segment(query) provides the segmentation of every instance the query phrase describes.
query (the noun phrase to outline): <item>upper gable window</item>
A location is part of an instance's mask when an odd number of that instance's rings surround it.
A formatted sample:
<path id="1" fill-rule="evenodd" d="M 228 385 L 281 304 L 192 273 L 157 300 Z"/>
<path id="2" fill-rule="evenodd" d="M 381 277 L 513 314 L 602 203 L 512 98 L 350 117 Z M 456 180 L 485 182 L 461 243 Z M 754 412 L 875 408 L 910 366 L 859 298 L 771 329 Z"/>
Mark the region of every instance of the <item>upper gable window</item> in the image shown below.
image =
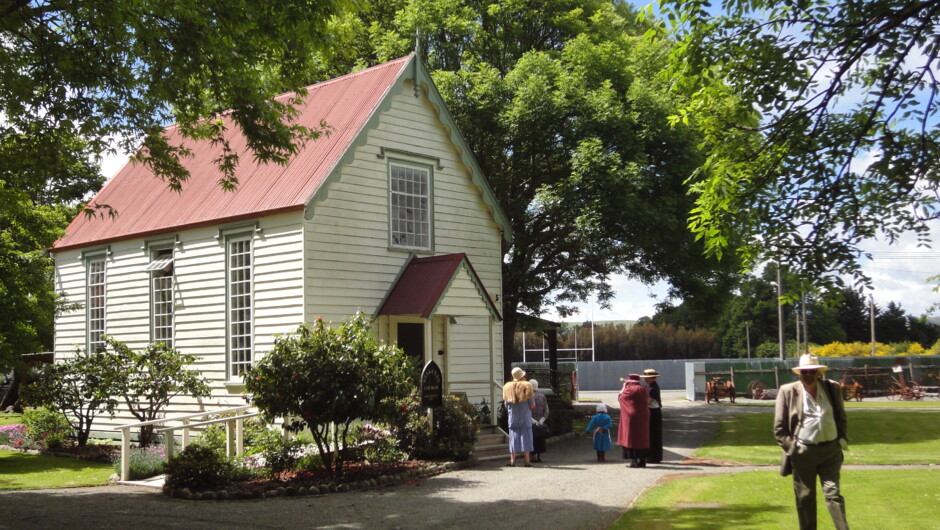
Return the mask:
<path id="1" fill-rule="evenodd" d="M 392 247 L 431 250 L 431 229 L 430 170 L 426 167 L 396 163 L 391 163 L 389 167 L 390 185 L 390 233 Z"/>

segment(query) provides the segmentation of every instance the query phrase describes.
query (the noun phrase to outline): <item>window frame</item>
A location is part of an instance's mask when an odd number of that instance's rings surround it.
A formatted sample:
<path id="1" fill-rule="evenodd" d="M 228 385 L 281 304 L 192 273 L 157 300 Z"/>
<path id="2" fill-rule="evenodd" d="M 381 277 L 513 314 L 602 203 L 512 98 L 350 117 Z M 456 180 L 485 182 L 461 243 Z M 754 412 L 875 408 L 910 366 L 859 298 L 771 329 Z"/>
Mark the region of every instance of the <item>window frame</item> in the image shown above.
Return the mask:
<path id="1" fill-rule="evenodd" d="M 175 246 L 171 245 L 150 246 L 148 250 L 149 258 L 151 263 L 162 257 L 167 257 L 171 259 L 169 270 L 161 269 L 148 271 L 148 279 L 150 300 L 149 307 L 150 333 L 151 343 L 164 342 L 168 348 L 175 348 L 175 291 L 176 287 L 175 272 Z M 158 313 L 158 307 L 160 303 L 168 304 L 169 313 Z M 169 316 L 169 325 L 158 325 L 158 318 L 162 316 Z M 169 285 L 158 290 L 157 286 L 158 280 L 166 280 Z M 169 337 L 161 337 L 157 330 L 167 329 Z M 167 293 L 169 300 L 160 300 L 158 295 Z"/>
<path id="2" fill-rule="evenodd" d="M 388 207 L 388 241 L 390 248 L 414 251 L 434 251 L 434 195 L 433 190 L 434 174 L 432 165 L 399 159 L 389 159 L 387 165 Z M 395 189 L 395 173 L 397 169 L 420 171 L 425 175 L 425 194 L 409 193 Z M 426 219 L 417 221 L 404 219 L 396 219 L 395 214 L 401 207 L 396 205 L 396 197 L 407 197 L 427 200 L 426 213 Z M 397 230 L 397 222 L 423 222 L 427 228 L 427 234 L 421 234 L 415 231 Z M 401 243 L 395 239 L 398 234 L 416 239 L 423 235 L 426 239 L 426 246 L 419 242 L 411 243 L 407 242 Z"/>
<path id="3" fill-rule="evenodd" d="M 107 333 L 107 252 L 88 254 L 83 256 L 85 264 L 85 340 L 86 351 L 90 352 L 97 351 L 98 347 L 105 347 L 104 337 Z M 93 317 L 94 310 L 100 310 L 101 317 Z M 98 295 L 93 292 L 95 287 L 100 287 L 101 291 Z M 94 270 L 94 266 L 100 263 L 100 271 Z M 96 281 L 95 275 L 100 275 L 100 281 Z M 100 322 L 100 326 L 92 327 L 96 322 Z M 93 303 L 100 299 L 100 305 Z"/>
<path id="4" fill-rule="evenodd" d="M 254 342 L 254 275 L 253 264 L 254 241 L 251 232 L 241 232 L 226 235 L 224 248 L 225 264 L 225 320 L 226 378 L 228 382 L 240 382 L 237 378 L 252 367 L 255 360 Z M 233 268 L 233 245 L 247 243 L 248 247 L 246 252 L 239 252 L 247 257 L 247 265 Z M 247 269 L 247 279 L 237 280 L 238 284 L 245 287 L 246 292 L 238 292 L 233 272 Z M 247 312 L 247 317 L 234 321 L 235 311 Z M 247 297 L 239 307 L 232 307 L 236 297 Z M 237 344 L 239 338 L 247 338 L 247 344 Z M 235 334 L 236 325 L 244 326 L 239 334 Z M 245 354 L 247 358 L 235 359 L 238 352 Z"/>

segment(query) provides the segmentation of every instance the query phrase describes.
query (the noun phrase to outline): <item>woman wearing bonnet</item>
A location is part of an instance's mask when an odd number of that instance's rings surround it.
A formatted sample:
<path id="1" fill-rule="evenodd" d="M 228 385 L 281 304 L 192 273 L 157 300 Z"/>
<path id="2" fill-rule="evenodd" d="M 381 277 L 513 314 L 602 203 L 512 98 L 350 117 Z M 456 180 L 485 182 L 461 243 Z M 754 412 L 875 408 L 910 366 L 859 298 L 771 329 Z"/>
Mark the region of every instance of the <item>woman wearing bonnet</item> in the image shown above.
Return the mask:
<path id="1" fill-rule="evenodd" d="M 534 392 L 531 384 L 524 380 L 525 373 L 520 367 L 514 367 L 511 373 L 514 381 L 507 382 L 503 388 L 503 398 L 506 404 L 508 415 L 509 439 L 509 452 L 510 460 L 507 466 L 514 467 L 517 453 L 523 453 L 526 467 L 530 467 L 530 453 L 533 449 L 532 418 L 532 411 L 535 407 Z"/>
<path id="2" fill-rule="evenodd" d="M 546 452 L 546 439 L 550 434 L 550 430 L 545 423 L 549 415 L 549 408 L 547 398 L 543 393 L 539 392 L 539 385 L 537 380 L 533 379 L 529 381 L 534 391 L 534 397 L 535 407 L 532 411 L 533 437 L 533 446 L 532 461 L 542 463 L 541 454 Z"/>

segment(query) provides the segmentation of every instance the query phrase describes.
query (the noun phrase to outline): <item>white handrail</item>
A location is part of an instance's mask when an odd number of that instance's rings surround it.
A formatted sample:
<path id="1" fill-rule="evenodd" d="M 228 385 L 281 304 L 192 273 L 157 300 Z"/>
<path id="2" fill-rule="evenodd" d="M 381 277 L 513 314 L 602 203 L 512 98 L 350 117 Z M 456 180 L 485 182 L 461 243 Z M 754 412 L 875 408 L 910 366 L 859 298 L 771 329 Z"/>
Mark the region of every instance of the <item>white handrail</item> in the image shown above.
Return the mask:
<path id="1" fill-rule="evenodd" d="M 114 429 L 121 431 L 122 444 L 121 459 L 121 480 L 126 482 L 129 478 L 130 464 L 130 429 L 143 426 L 161 424 L 173 421 L 181 421 L 183 425 L 162 430 L 169 430 L 184 429 L 183 436 L 183 447 L 185 448 L 189 441 L 189 428 L 201 423 L 189 425 L 189 419 L 199 417 L 236 412 L 251 409 L 252 405 L 241 406 L 202 412 L 122 425 Z M 231 422 L 227 424 L 226 435 L 226 445 L 228 453 L 232 454 L 232 444 L 231 439 L 235 438 L 235 452 L 240 455 L 243 450 L 243 421 L 245 417 L 259 416 L 258 412 L 250 415 L 242 415 L 231 418 L 222 418 L 210 421 L 217 422 L 222 421 L 235 422 L 234 433 Z M 167 459 L 173 452 L 172 432 L 167 438 Z"/>
<path id="2" fill-rule="evenodd" d="M 171 458 L 174 455 L 175 439 L 172 432 L 179 429 L 184 429 L 182 445 L 182 450 L 188 446 L 189 440 L 188 431 L 191 428 L 221 423 L 226 423 L 226 454 L 229 456 L 239 455 L 244 452 L 244 445 L 243 441 L 244 437 L 243 424 L 244 419 L 260 416 L 260 413 L 250 413 L 235 416 L 203 421 L 195 423 L 188 423 L 184 419 L 184 424 L 180 426 L 172 426 L 157 430 L 157 432 L 164 433 L 170 433 L 166 436 L 164 445 L 167 459 Z M 235 429 L 234 437 L 232 435 L 231 428 L 234 421 Z M 235 447 L 232 447 L 232 439 L 234 438 Z"/>

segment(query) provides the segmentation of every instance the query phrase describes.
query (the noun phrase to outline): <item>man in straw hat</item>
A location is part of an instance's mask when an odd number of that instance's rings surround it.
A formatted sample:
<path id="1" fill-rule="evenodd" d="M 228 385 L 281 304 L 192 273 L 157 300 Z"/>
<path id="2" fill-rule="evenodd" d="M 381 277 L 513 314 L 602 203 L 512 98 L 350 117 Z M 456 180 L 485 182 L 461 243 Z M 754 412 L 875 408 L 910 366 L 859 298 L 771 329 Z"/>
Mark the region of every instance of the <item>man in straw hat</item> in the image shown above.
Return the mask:
<path id="1" fill-rule="evenodd" d="M 837 382 L 820 377 L 826 373 L 827 367 L 819 364 L 817 357 L 811 354 L 805 354 L 800 357 L 798 366 L 792 370 L 800 376 L 799 381 L 782 386 L 777 397 L 775 411 L 774 432 L 778 443 L 784 451 L 784 463 L 789 459 L 788 465 L 783 465 L 780 472 L 785 475 L 792 471 L 798 518 L 801 529 L 816 529 L 816 476 L 820 479 L 829 513 L 836 529 L 848 529 L 845 512 L 844 498 L 840 493 L 840 473 L 843 460 L 843 449 L 847 447 L 847 423 L 842 394 Z"/>

